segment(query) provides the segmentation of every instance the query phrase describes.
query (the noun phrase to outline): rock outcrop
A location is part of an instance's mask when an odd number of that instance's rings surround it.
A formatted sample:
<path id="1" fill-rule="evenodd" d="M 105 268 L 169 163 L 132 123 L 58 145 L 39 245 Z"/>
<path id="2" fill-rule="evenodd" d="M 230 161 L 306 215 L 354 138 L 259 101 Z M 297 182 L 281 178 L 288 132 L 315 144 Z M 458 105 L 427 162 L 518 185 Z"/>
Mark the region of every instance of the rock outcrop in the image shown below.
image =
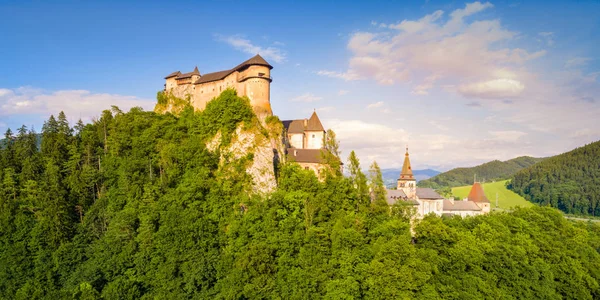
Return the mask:
<path id="1" fill-rule="evenodd" d="M 277 186 L 277 170 L 283 156 L 284 146 L 282 143 L 281 124 L 278 120 L 267 124 L 259 124 L 249 129 L 244 129 L 244 124 L 240 124 L 232 135 L 229 143 L 224 142 L 221 132 L 217 133 L 207 144 L 207 148 L 211 151 L 220 151 L 220 163 L 219 168 L 226 168 L 230 167 L 229 162 L 246 158 L 250 158 L 246 165 L 246 173 L 252 177 L 252 192 L 263 194 L 274 191 Z"/>

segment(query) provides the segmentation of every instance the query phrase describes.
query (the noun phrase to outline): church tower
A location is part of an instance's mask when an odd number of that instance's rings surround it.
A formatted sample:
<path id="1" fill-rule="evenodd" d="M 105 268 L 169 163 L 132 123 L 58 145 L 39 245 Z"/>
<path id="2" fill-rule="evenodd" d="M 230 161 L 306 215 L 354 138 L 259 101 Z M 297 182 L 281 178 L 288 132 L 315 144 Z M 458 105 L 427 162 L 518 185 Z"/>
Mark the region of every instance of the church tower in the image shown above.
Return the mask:
<path id="1" fill-rule="evenodd" d="M 408 148 L 407 146 L 404 161 L 402 169 L 400 176 L 397 181 L 397 190 L 402 190 L 406 195 L 410 199 L 416 199 L 416 181 L 413 175 L 409 157 Z"/>

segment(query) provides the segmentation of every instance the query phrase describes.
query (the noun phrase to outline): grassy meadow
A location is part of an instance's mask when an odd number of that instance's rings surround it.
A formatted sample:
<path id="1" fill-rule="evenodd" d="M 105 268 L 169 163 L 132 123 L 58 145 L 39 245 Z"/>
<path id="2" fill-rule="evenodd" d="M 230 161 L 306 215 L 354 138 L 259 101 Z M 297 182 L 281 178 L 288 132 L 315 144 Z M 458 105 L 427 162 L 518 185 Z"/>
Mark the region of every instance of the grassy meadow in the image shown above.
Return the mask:
<path id="1" fill-rule="evenodd" d="M 533 204 L 525 199 L 521 196 L 507 189 L 505 185 L 508 180 L 503 180 L 505 181 L 501 181 L 486 183 L 483 184 L 484 191 L 488 199 L 490 200 L 492 208 L 496 208 L 496 194 L 498 194 L 498 208 L 502 209 L 506 209 L 517 206 L 526 207 L 534 206 Z M 452 192 L 453 196 L 458 197 L 462 199 L 468 196 L 471 188 L 471 185 L 465 186 L 452 188 Z"/>

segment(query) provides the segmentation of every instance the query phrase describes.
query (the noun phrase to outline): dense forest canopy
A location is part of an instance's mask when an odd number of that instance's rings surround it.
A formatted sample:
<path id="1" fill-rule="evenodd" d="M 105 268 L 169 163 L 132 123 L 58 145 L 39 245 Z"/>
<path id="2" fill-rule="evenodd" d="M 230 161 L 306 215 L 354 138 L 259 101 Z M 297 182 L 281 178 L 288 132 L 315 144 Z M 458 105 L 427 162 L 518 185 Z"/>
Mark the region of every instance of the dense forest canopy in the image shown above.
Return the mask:
<path id="1" fill-rule="evenodd" d="M 498 160 L 491 161 L 474 167 L 466 168 L 456 168 L 425 180 L 419 181 L 418 185 L 421 187 L 430 187 L 436 189 L 469 185 L 473 184 L 475 175 L 479 181 L 494 181 L 507 179 L 520 170 L 535 164 L 545 159 L 523 156 L 502 162 Z"/>
<path id="2" fill-rule="evenodd" d="M 563 154 L 555 156 L 535 165 L 517 172 L 512 179 L 508 187 L 533 202 L 554 207 L 571 214 L 600 216 L 600 141 L 584 146 Z"/>
<path id="3" fill-rule="evenodd" d="M 0 151 L 0 299 L 188 299 L 193 298 L 244 299 L 269 298 L 292 299 L 343 299 L 358 298 L 381 299 L 420 298 L 473 299 L 492 298 L 591 299 L 600 297 L 600 229 L 597 225 L 567 221 L 556 209 L 539 207 L 464 219 L 428 216 L 415 227 L 411 237 L 408 212 L 401 206 L 387 207 L 380 168 L 373 164 L 368 175 L 361 172 L 359 158 L 352 152 L 346 167 L 351 175 L 347 178 L 330 171 L 321 182 L 311 173 L 293 164 L 283 164 L 279 170 L 277 190 L 267 196 L 248 193 L 251 178 L 243 171 L 253 157 L 247 156 L 220 164 L 219 148 L 210 152 L 204 145 L 218 132 L 231 137 L 238 126 L 260 126 L 246 100 L 227 90 L 198 114 L 186 107 L 179 116 L 146 112 L 136 107 L 125 113 L 114 107 L 91 124 L 78 123 L 71 127 L 64 114 L 49 118 L 43 128 L 41 149 L 36 146 L 36 133 L 22 127 L 16 133 L 6 132 L 8 145 Z"/>

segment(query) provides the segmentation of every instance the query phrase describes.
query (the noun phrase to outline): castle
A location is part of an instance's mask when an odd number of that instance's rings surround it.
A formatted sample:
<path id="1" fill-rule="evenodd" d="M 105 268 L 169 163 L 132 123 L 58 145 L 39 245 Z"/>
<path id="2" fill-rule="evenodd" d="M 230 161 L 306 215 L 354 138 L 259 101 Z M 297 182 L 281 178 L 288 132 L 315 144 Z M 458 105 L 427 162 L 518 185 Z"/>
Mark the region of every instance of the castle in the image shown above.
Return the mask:
<path id="1" fill-rule="evenodd" d="M 288 120 L 282 121 L 285 131 L 284 143 L 286 148 L 287 156 L 288 160 L 296 162 L 302 167 L 307 170 L 313 170 L 318 176 L 324 166 L 321 152 L 325 151 L 323 143 L 325 136 L 325 130 L 316 112 L 314 112 L 309 119 Z"/>
<path id="2" fill-rule="evenodd" d="M 191 105 L 197 110 L 204 110 L 210 100 L 220 95 L 222 91 L 228 88 L 236 89 L 238 95 L 248 97 L 253 110 L 262 119 L 273 114 L 270 103 L 270 84 L 272 80 L 270 72 L 273 67 L 263 58 L 259 54 L 243 62 L 232 69 L 210 73 L 202 75 L 196 67 L 192 72 L 184 73 L 177 71 L 172 73 L 165 77 L 164 92 L 182 99 L 189 99 Z M 325 130 L 317 115 L 315 111 L 309 119 L 290 120 L 282 121 L 285 130 L 283 141 L 287 159 L 296 162 L 302 167 L 319 175 L 324 166 L 321 152 L 324 151 Z M 163 112 L 172 111 L 173 107 L 168 107 Z"/>
<path id="3" fill-rule="evenodd" d="M 397 182 L 397 190 L 389 190 L 388 188 L 386 198 L 389 205 L 393 205 L 401 201 L 411 206 L 415 213 L 415 218 L 420 219 L 431 213 L 439 216 L 446 215 L 475 216 L 475 215 L 486 214 L 490 212 L 490 202 L 485 195 L 481 183 L 475 182 L 467 198 L 461 200 L 447 199 L 440 195 L 431 188 L 420 188 L 416 187 L 416 180 L 413 175 L 407 147 L 401 172 Z"/>
<path id="4" fill-rule="evenodd" d="M 185 99 L 189 96 L 190 104 L 197 110 L 203 110 L 211 99 L 219 96 L 223 90 L 230 88 L 234 88 L 237 92 L 239 96 L 246 96 L 250 99 L 250 103 L 257 115 L 262 117 L 272 115 L 270 100 L 270 84 L 272 80 L 270 72 L 273 67 L 263 58 L 259 54 L 243 62 L 232 69 L 209 73 L 202 75 L 199 71 L 197 67 L 191 72 L 185 73 L 178 71 L 172 73 L 165 77 L 164 91 L 178 98 Z"/>

